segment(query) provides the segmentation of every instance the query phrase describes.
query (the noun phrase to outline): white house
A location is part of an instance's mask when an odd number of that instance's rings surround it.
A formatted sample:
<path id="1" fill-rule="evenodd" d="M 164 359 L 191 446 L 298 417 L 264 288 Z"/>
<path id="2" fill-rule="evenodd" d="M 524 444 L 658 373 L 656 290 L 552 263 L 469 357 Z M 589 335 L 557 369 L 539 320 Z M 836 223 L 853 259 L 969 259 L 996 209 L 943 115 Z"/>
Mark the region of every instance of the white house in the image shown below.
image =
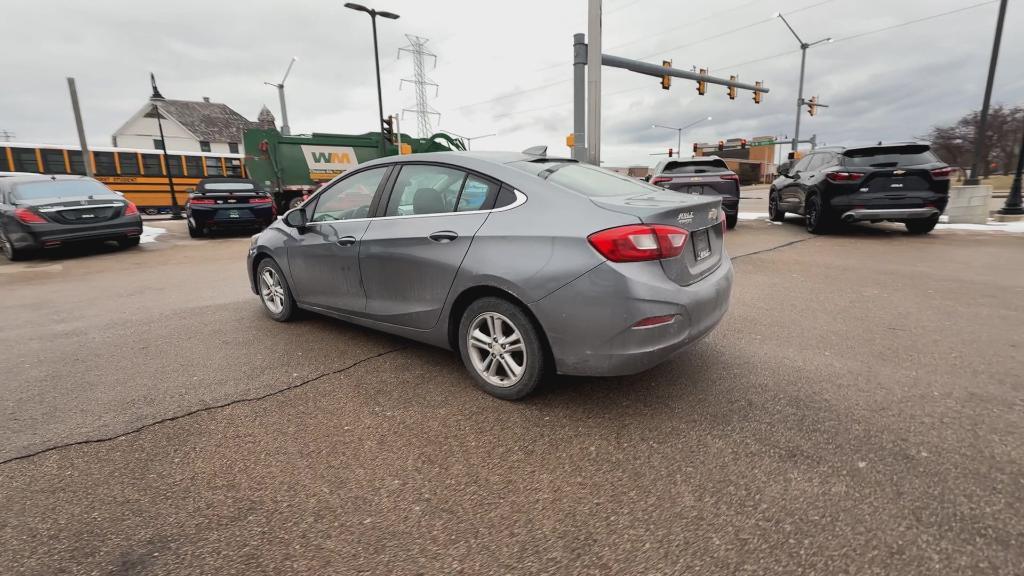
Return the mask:
<path id="1" fill-rule="evenodd" d="M 157 106 L 161 112 L 164 136 L 167 150 L 225 153 L 245 153 L 242 141 L 243 130 L 257 126 L 225 104 L 212 102 L 205 96 L 202 101 L 170 100 L 161 98 L 152 98 L 121 127 L 113 135 L 112 139 L 114 147 L 160 149 L 160 137 L 153 105 Z"/>

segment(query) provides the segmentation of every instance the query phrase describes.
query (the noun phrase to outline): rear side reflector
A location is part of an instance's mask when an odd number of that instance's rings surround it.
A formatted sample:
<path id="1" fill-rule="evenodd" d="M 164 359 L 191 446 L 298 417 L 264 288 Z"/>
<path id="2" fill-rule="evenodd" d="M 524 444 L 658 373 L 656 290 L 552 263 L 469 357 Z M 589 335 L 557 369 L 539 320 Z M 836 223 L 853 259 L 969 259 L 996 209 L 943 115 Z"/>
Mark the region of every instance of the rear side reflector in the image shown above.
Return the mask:
<path id="1" fill-rule="evenodd" d="M 863 173 L 851 172 L 841 172 L 830 172 L 826 173 L 826 178 L 832 182 L 851 182 L 859 180 L 865 175 Z"/>
<path id="2" fill-rule="evenodd" d="M 125 206 L 124 215 L 136 215 L 139 213 L 136 205 L 132 202 L 128 202 Z"/>
<path id="3" fill-rule="evenodd" d="M 194 204 L 211 205 L 216 203 L 216 201 L 212 199 L 198 198 L 193 198 L 189 200 L 189 204 Z"/>
<path id="4" fill-rule="evenodd" d="M 931 170 L 931 175 L 934 180 L 948 180 L 955 169 L 951 167 L 946 167 L 942 168 Z"/>
<path id="5" fill-rule="evenodd" d="M 676 315 L 665 315 L 663 316 L 655 316 L 646 318 L 635 323 L 632 328 L 636 329 L 641 328 L 649 328 L 669 324 L 675 321 Z"/>
<path id="6" fill-rule="evenodd" d="M 16 208 L 14 215 L 19 221 L 26 224 L 38 224 L 45 223 L 48 221 L 38 214 L 26 208 Z"/>
<path id="7" fill-rule="evenodd" d="M 658 260 L 679 256 L 683 251 L 688 235 L 687 230 L 667 225 L 628 225 L 600 231 L 590 235 L 587 241 L 603 256 L 612 262 L 632 262 Z"/>
<path id="8" fill-rule="evenodd" d="M 670 182 L 672 178 L 662 177 L 656 177 L 651 180 L 649 184 L 656 185 L 663 183 Z"/>

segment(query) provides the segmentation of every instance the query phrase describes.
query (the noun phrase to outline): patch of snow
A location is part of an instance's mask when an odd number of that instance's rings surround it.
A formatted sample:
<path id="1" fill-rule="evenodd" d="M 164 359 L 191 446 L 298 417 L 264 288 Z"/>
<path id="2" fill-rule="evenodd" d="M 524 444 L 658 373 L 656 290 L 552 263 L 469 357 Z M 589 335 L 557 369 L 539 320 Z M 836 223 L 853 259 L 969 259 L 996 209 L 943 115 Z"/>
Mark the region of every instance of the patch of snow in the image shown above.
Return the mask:
<path id="1" fill-rule="evenodd" d="M 743 220 L 752 220 L 767 219 L 769 215 L 766 213 L 744 212 L 738 212 L 738 219 Z"/>
<path id="2" fill-rule="evenodd" d="M 152 243 L 157 241 L 156 237 L 167 232 L 167 230 L 162 228 L 146 226 L 143 226 L 143 231 L 140 237 L 140 243 Z"/>

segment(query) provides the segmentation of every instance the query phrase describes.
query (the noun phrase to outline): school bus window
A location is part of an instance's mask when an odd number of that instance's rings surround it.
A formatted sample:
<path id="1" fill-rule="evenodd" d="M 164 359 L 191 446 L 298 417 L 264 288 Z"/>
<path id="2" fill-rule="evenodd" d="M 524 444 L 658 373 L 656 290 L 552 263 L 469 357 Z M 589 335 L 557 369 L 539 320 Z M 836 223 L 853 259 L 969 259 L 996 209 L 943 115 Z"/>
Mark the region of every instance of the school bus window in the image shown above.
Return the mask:
<path id="1" fill-rule="evenodd" d="M 242 172 L 241 161 L 238 159 L 228 159 L 228 164 L 227 168 L 229 176 L 236 177 L 242 177 Z"/>
<path id="2" fill-rule="evenodd" d="M 163 172 L 160 160 L 160 156 L 155 154 L 142 154 L 143 162 L 143 171 L 146 176 L 162 176 Z"/>
<path id="3" fill-rule="evenodd" d="M 167 167 L 171 176 L 183 176 L 182 162 L 180 155 L 169 155 L 165 157 L 166 159 Z"/>
<path id="4" fill-rule="evenodd" d="M 64 161 L 64 150 L 50 150 L 42 149 L 41 153 L 43 161 L 44 173 L 49 174 L 66 174 L 67 170 Z"/>
<path id="5" fill-rule="evenodd" d="M 140 172 L 138 162 L 138 158 L 136 153 L 119 153 L 119 159 L 121 170 L 121 175 L 132 176 L 140 175 Z"/>
<path id="6" fill-rule="evenodd" d="M 95 169 L 94 172 L 96 176 L 112 176 L 116 175 L 116 167 L 114 157 L 114 153 L 110 152 L 94 152 Z"/>
<path id="7" fill-rule="evenodd" d="M 187 170 L 189 177 L 203 177 L 203 160 L 201 157 L 187 156 L 185 158 Z"/>
<path id="8" fill-rule="evenodd" d="M 85 165 L 83 161 L 83 156 L 81 151 L 68 151 L 68 157 L 71 170 L 71 174 L 82 175 L 86 175 Z"/>
<path id="9" fill-rule="evenodd" d="M 8 152 L 6 147 L 0 147 L 0 171 L 14 171 L 14 166 L 9 166 L 8 159 Z"/>
<path id="10" fill-rule="evenodd" d="M 13 148 L 12 151 L 14 163 L 14 170 L 21 172 L 31 172 L 38 173 L 39 171 L 35 150 L 30 148 Z"/>
<path id="11" fill-rule="evenodd" d="M 223 171 L 221 165 L 220 158 L 216 157 L 206 157 L 206 167 L 208 176 L 221 176 Z"/>

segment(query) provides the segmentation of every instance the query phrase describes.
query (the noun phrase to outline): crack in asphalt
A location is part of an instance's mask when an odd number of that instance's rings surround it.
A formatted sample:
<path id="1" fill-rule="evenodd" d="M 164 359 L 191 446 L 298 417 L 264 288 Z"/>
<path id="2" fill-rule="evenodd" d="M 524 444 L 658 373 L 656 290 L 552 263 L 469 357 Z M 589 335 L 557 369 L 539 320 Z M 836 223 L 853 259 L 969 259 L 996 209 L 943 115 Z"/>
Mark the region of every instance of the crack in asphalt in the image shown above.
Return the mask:
<path id="1" fill-rule="evenodd" d="M 796 244 L 821 238 L 820 236 L 809 236 L 811 237 L 802 238 L 791 241 L 775 246 L 739 255 L 731 257 L 731 260 L 737 260 L 745 257 L 764 253 L 773 251 Z"/>
<path id="2" fill-rule="evenodd" d="M 52 446 L 29 453 L 13 457 L 0 461 L 0 465 L 30 458 L 60 449 L 84 445 L 103 443 L 108 442 L 139 433 L 149 428 L 162 424 L 171 422 L 205 412 L 217 410 L 242 403 L 257 402 L 309 384 L 326 377 L 342 373 L 369 361 L 404 350 L 411 346 L 407 345 L 381 352 L 361 359 L 341 368 L 320 374 L 304 380 L 259 396 L 234 399 L 225 403 L 207 406 L 147 423 L 112 436 L 82 440 Z"/>

